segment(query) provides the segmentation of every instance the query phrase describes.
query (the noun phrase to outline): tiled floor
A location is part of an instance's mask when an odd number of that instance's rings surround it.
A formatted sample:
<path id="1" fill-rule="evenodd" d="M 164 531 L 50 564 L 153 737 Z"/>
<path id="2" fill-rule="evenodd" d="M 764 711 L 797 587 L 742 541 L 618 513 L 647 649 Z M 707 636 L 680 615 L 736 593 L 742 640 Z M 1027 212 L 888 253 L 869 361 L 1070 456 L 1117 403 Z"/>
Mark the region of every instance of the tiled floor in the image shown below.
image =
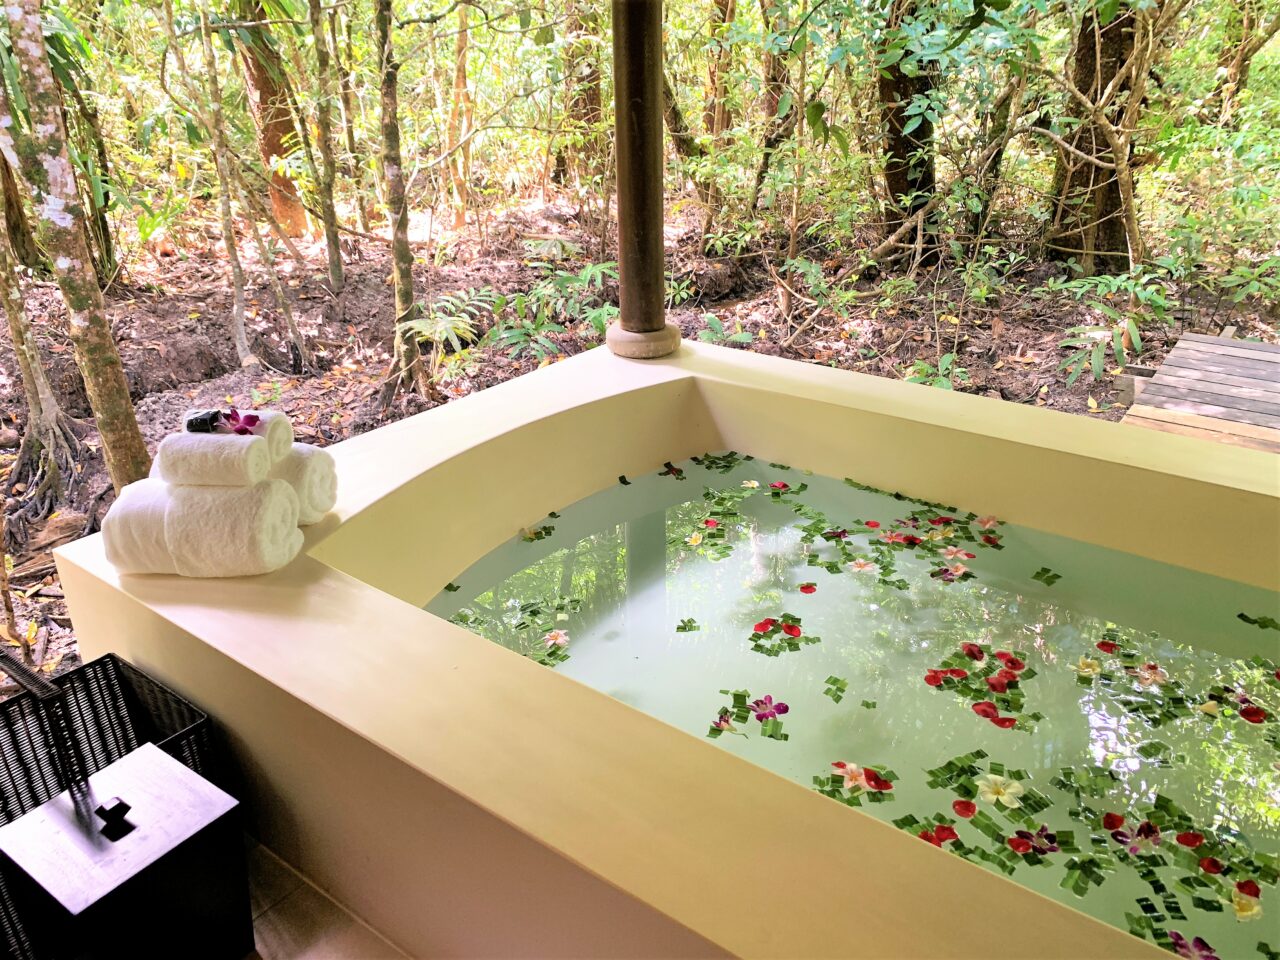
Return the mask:
<path id="1" fill-rule="evenodd" d="M 256 950 L 247 960 L 404 960 L 405 956 L 327 897 L 264 847 L 251 843 L 248 855 Z"/>

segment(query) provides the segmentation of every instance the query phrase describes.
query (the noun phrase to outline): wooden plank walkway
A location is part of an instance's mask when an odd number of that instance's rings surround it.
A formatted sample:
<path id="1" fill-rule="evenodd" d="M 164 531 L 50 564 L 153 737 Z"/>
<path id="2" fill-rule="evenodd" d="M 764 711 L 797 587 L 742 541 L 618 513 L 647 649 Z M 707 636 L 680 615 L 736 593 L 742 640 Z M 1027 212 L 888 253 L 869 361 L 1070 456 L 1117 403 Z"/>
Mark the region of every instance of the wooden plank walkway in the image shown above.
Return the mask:
<path id="1" fill-rule="evenodd" d="M 1280 453 L 1280 345 L 1185 333 L 1154 376 L 1149 379 L 1122 421 L 1143 427 Z"/>

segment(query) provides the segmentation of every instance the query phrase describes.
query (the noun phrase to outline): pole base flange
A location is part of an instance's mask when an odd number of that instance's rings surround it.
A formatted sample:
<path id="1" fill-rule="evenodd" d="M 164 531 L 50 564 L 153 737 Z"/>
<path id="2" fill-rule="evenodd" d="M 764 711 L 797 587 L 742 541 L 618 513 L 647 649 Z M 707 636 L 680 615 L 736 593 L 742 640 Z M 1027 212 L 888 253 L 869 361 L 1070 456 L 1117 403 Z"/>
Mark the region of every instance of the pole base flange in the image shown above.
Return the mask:
<path id="1" fill-rule="evenodd" d="M 613 354 L 620 357 L 632 359 L 657 359 L 671 355 L 678 349 L 681 341 L 681 333 L 679 327 L 668 321 L 662 330 L 641 333 L 626 331 L 617 322 L 609 324 L 606 334 L 605 343 Z"/>

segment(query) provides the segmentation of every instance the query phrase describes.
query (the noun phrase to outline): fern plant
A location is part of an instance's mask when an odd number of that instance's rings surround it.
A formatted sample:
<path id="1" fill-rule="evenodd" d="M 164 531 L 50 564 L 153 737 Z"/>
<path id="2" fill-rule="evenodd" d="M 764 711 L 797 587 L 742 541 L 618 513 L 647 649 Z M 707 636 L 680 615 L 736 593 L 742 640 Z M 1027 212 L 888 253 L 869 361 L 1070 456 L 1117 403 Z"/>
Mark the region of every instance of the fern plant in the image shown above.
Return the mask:
<path id="1" fill-rule="evenodd" d="M 459 354 L 478 340 L 477 326 L 485 316 L 501 312 L 507 299 L 486 286 L 440 297 L 417 317 L 399 324 L 402 330 L 428 347 L 429 375 L 433 381 L 438 379 L 444 358 L 450 353 Z"/>

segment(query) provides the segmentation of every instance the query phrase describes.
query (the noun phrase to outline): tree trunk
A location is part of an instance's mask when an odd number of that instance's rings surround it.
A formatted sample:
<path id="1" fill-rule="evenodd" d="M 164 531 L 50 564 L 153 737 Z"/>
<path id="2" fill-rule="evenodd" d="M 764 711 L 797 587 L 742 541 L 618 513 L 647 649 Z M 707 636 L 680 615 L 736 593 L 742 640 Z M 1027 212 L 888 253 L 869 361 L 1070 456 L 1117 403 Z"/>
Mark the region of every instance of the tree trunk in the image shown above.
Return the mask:
<path id="1" fill-rule="evenodd" d="M 408 238 L 408 214 L 402 165 L 398 111 L 398 76 L 399 64 L 394 55 L 392 31 L 392 0 L 374 0 L 376 41 L 378 45 L 381 106 L 381 164 L 386 187 L 388 215 L 392 228 L 393 279 L 395 300 L 394 347 L 396 375 L 388 379 L 388 386 L 383 392 L 384 406 L 390 402 L 398 385 L 408 389 L 416 385 L 425 396 L 430 392 L 430 384 L 415 337 L 404 329 L 404 324 L 416 318 L 417 312 L 412 273 L 413 257 Z"/>
<path id="2" fill-rule="evenodd" d="M 930 202 L 936 186 L 934 124 L 925 112 L 912 112 L 913 100 L 930 97 L 934 88 L 934 71 L 931 64 L 909 59 L 909 54 L 880 69 L 878 83 L 882 122 L 884 127 L 884 174 L 888 197 L 888 216 L 887 229 L 890 233 Z M 895 31 L 916 12 L 916 0 L 892 0 L 889 15 L 888 31 Z M 906 68 L 909 61 L 914 69 Z"/>
<path id="3" fill-rule="evenodd" d="M 334 97 L 328 40 L 325 32 L 320 0 L 308 0 L 309 15 L 317 64 L 317 79 L 319 94 L 316 110 L 317 139 L 321 158 L 320 176 L 317 184 L 326 244 L 330 289 L 336 295 L 344 288 L 344 271 L 334 201 L 334 189 L 336 177 L 336 162 L 333 143 L 332 124 L 332 108 Z"/>
<path id="4" fill-rule="evenodd" d="M 95 254 L 94 265 L 100 284 L 105 287 L 114 277 L 119 267 L 115 252 L 111 228 L 106 213 L 111 201 L 109 161 L 97 111 L 73 84 L 66 89 L 75 104 L 82 137 L 90 142 L 91 150 L 81 152 L 83 173 L 87 181 L 84 185 L 84 195 L 88 208 L 86 220 L 91 253 Z M 64 125 L 67 118 L 63 113 Z"/>
<path id="5" fill-rule="evenodd" d="M 709 58 L 707 98 L 704 110 L 704 127 L 713 140 L 718 142 L 731 124 L 731 114 L 726 101 L 726 81 L 730 65 L 730 49 L 725 38 L 729 27 L 737 17 L 736 0 L 715 0 L 716 18 L 712 26 L 712 51 Z"/>
<path id="6" fill-rule="evenodd" d="M 789 71 L 786 56 L 774 52 L 772 38 L 784 33 L 787 28 L 784 14 L 779 12 L 776 18 L 770 18 L 771 0 L 760 0 L 761 13 L 766 32 L 769 38 L 763 57 L 763 79 L 764 91 L 760 101 L 761 114 L 764 119 L 782 123 L 786 119 L 778 116 L 781 99 L 790 82 Z"/>
<path id="7" fill-rule="evenodd" d="M 584 8 L 578 0 L 569 0 L 566 16 L 567 41 L 565 46 L 567 107 L 566 114 L 567 126 L 575 144 L 568 152 L 571 165 L 579 182 L 591 182 L 601 174 L 605 152 L 601 134 L 601 122 L 603 117 L 601 76 L 599 64 L 599 45 L 600 21 L 598 12 L 589 4 Z"/>
<path id="8" fill-rule="evenodd" d="M 17 263 L 5 238 L 0 237 L 0 294 L 17 363 L 27 409 L 24 435 L 15 461 L 11 466 L 4 490 L 5 497 L 12 496 L 20 483 L 24 489 L 22 506 L 17 509 L 5 537 L 0 537 L 0 546 L 16 549 L 25 541 L 25 524 L 47 517 L 54 510 L 75 481 L 75 461 L 79 443 L 69 419 L 61 410 L 45 372 L 37 344 L 26 314 L 17 272 Z"/>
<path id="9" fill-rule="evenodd" d="M 460 6 L 458 10 L 458 28 L 455 38 L 455 56 L 451 106 L 446 129 L 446 165 L 449 175 L 454 229 L 465 226 L 467 209 L 469 204 L 470 146 L 473 118 L 473 110 L 468 84 L 467 65 L 469 45 L 468 7 Z"/>
<path id="10" fill-rule="evenodd" d="M 1265 10 L 1260 0 L 1237 0 L 1227 11 L 1228 21 L 1223 48 L 1218 59 L 1218 83 L 1206 106 L 1206 112 L 1217 113 L 1217 123 L 1226 128 L 1233 123 L 1235 111 L 1241 95 L 1246 87 L 1253 58 L 1280 30 L 1280 13 L 1275 14 L 1269 22 L 1264 20 Z"/>
<path id="11" fill-rule="evenodd" d="M 1052 192 L 1056 203 L 1046 246 L 1050 256 L 1063 261 L 1075 258 L 1083 276 L 1125 273 L 1130 267 L 1129 239 L 1125 224 L 1126 208 L 1117 171 L 1099 166 L 1085 158 L 1095 158 L 1113 166 L 1117 161 L 1108 139 L 1097 123 L 1088 119 L 1083 105 L 1073 99 L 1068 102 L 1068 115 L 1080 120 L 1079 125 L 1064 137 L 1073 150 L 1059 149 Z M 1118 98 L 1113 95 L 1107 104 L 1100 104 L 1109 86 L 1134 50 L 1134 21 L 1132 12 L 1124 11 L 1104 27 L 1091 11 L 1082 22 L 1069 72 L 1073 86 L 1093 103 L 1109 108 Z M 1120 91 L 1130 89 L 1131 80 L 1124 80 Z M 1107 109 L 1108 116 L 1119 111 Z"/>
<path id="12" fill-rule="evenodd" d="M 351 184 L 354 196 L 357 225 L 362 232 L 368 233 L 370 229 L 369 214 L 370 201 L 365 195 L 366 173 L 365 165 L 358 151 L 355 130 L 357 107 L 354 84 L 353 19 L 349 11 L 344 17 L 343 28 L 342 56 L 338 55 L 337 10 L 330 13 L 333 48 L 339 71 L 339 82 L 346 155 L 345 174 Z"/>
<path id="13" fill-rule="evenodd" d="M 209 111 L 207 118 L 201 109 L 198 113 L 210 136 L 219 186 L 221 230 L 232 283 L 233 302 L 231 330 L 239 361 L 243 366 L 257 362 L 249 346 L 245 326 L 245 278 L 239 255 L 233 215 L 232 198 L 234 191 L 229 153 L 225 140 L 221 93 L 207 15 L 201 12 L 202 51 L 205 58 Z M 171 46 L 182 77 L 193 99 L 198 98 L 199 92 L 188 71 L 173 29 L 171 0 L 165 0 L 165 19 Z"/>
<path id="14" fill-rule="evenodd" d="M 15 178 L 13 169 L 4 158 L 0 156 L 0 192 L 4 206 L 4 216 L 5 232 L 14 255 L 18 263 L 30 269 L 40 269 L 43 261 L 23 205 L 22 198 Z"/>
<path id="15" fill-rule="evenodd" d="M 31 132 L 17 134 L 23 142 L 15 144 L 13 127 L 0 127 L 0 146 L 10 163 L 21 171 L 34 199 L 39 238 L 53 260 L 54 273 L 67 307 L 71 340 L 101 438 L 107 468 L 116 490 L 147 475 L 151 462 L 137 424 L 124 373 L 90 257 L 85 226 L 85 212 L 79 200 L 75 176 L 68 153 L 58 89 L 44 47 L 40 0 L 10 0 L 8 8 L 10 37 L 18 79 L 30 109 Z M 5 115 L 13 116 L 7 93 L 0 93 L 0 107 Z"/>
<path id="16" fill-rule="evenodd" d="M 255 123 L 259 153 L 270 178 L 270 200 L 274 217 L 291 237 L 301 237 L 307 230 L 306 211 L 295 184 L 283 166 L 294 150 L 295 127 L 286 86 L 287 82 L 283 61 L 266 26 L 245 27 L 236 34 L 249 37 L 239 48 L 248 100 Z M 259 0 L 248 0 L 237 5 L 239 16 L 248 23 L 267 19 Z"/>

